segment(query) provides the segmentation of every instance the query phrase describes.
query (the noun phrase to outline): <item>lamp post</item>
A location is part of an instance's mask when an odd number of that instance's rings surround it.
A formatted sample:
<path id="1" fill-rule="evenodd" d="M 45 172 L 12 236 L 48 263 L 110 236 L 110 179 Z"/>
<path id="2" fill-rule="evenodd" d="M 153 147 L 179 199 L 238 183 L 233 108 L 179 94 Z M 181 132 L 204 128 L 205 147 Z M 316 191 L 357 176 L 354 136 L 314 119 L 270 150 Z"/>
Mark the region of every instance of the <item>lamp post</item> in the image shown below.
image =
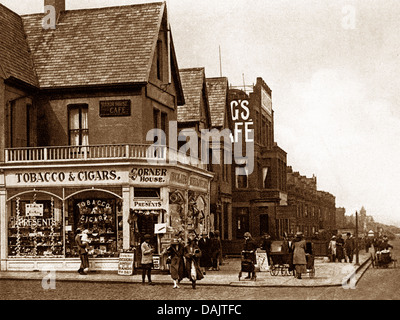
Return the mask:
<path id="1" fill-rule="evenodd" d="M 355 235 L 356 239 L 355 243 L 356 249 L 356 261 L 355 265 L 357 266 L 361 265 L 359 263 L 359 247 L 358 230 L 358 213 L 356 210 L 355 217 L 356 221 L 355 222 L 356 226 Z"/>

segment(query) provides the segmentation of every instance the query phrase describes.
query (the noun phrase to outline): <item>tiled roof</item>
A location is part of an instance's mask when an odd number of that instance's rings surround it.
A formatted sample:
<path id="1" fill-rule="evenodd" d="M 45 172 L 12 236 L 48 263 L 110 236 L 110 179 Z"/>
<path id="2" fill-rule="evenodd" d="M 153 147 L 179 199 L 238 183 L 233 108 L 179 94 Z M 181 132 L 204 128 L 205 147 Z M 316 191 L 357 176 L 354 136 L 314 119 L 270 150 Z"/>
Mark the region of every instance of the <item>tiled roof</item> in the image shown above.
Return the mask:
<path id="1" fill-rule="evenodd" d="M 22 17 L 28 42 L 33 54 L 38 80 L 41 88 L 70 87 L 92 85 L 99 85 L 141 83 L 148 81 L 155 46 L 165 5 L 161 2 L 145 4 L 91 9 L 65 11 L 61 13 L 55 30 L 43 30 L 42 25 L 43 14 L 26 15 Z"/>
<path id="2" fill-rule="evenodd" d="M 211 121 L 212 127 L 224 127 L 225 123 L 225 118 L 227 111 L 227 103 L 228 85 L 228 81 L 226 77 L 221 77 L 217 78 L 208 78 L 206 79 L 210 110 Z"/>
<path id="3" fill-rule="evenodd" d="M 6 78 L 15 78 L 30 85 L 37 86 L 37 81 L 29 48 L 25 38 L 25 34 L 21 17 L 4 6 L 0 4 L 0 70 L 4 73 Z"/>
<path id="4" fill-rule="evenodd" d="M 185 100 L 185 104 L 181 106 L 178 106 L 178 122 L 183 122 L 200 121 L 201 113 L 201 102 L 203 91 L 202 92 L 205 82 L 205 72 L 204 68 L 191 68 L 189 69 L 181 69 L 179 70 Z"/>

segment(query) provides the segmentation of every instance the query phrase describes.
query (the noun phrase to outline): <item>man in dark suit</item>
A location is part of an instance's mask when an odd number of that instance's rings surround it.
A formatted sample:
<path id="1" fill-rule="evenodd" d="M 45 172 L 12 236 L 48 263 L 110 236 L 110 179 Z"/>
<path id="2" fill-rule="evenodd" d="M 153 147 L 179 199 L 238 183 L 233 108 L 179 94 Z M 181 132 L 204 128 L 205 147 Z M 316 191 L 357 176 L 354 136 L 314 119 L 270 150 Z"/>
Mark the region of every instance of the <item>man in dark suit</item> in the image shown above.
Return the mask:
<path id="1" fill-rule="evenodd" d="M 80 267 L 77 272 L 82 275 L 86 275 L 88 274 L 84 271 L 89 269 L 89 265 L 88 255 L 87 251 L 86 244 L 82 243 L 81 238 L 82 229 L 81 228 L 77 228 L 75 234 L 75 241 L 81 262 Z"/>

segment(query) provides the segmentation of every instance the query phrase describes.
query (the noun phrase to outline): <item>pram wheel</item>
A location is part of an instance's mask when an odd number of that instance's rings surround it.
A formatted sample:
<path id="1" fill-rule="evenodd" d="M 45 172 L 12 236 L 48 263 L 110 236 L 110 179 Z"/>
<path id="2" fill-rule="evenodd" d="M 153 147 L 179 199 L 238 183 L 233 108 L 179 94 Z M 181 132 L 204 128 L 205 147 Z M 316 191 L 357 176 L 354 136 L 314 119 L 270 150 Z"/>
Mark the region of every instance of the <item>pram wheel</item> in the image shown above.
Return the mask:
<path id="1" fill-rule="evenodd" d="M 270 274 L 273 276 L 277 276 L 279 272 L 279 268 L 278 268 L 273 265 L 271 265 L 270 268 Z"/>

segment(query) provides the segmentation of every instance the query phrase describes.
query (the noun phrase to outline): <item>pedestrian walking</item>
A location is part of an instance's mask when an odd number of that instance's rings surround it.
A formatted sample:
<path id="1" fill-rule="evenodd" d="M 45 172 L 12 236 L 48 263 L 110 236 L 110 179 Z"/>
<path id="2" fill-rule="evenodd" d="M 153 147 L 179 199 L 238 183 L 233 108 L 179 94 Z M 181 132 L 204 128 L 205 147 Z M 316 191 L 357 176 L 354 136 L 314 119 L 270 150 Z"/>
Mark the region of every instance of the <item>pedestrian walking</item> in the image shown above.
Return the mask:
<path id="1" fill-rule="evenodd" d="M 375 236 L 374 232 L 371 229 L 368 233 L 368 244 L 367 249 L 368 247 L 368 252 L 370 255 L 372 262 L 375 263 L 376 257 L 376 252 L 378 249 L 378 240 Z"/>
<path id="2" fill-rule="evenodd" d="M 75 242 L 80 259 L 80 268 L 78 269 L 78 273 L 82 275 L 86 275 L 89 269 L 88 250 L 87 252 L 88 247 L 88 243 L 86 242 L 82 242 L 82 230 L 81 228 L 77 228 L 75 234 Z"/>
<path id="3" fill-rule="evenodd" d="M 147 276 L 149 285 L 152 285 L 153 283 L 151 279 L 151 270 L 153 266 L 153 256 L 154 248 L 150 245 L 151 235 L 147 234 L 144 236 L 144 240 L 141 246 L 141 253 L 142 257 L 141 257 L 142 279 L 142 284 L 145 284 L 145 279 L 147 274 Z"/>
<path id="4" fill-rule="evenodd" d="M 200 264 L 199 263 L 201 255 L 201 251 L 196 241 L 196 237 L 193 233 L 188 236 L 188 243 L 184 249 L 185 265 L 185 269 L 187 276 L 192 283 L 192 288 L 196 290 L 196 281 L 204 278 L 204 277 L 200 268 Z"/>
<path id="5" fill-rule="evenodd" d="M 353 237 L 349 231 L 346 235 L 346 237 L 344 247 L 346 259 L 347 262 L 352 263 L 353 259 L 354 252 L 355 248 L 355 241 Z"/>
<path id="6" fill-rule="evenodd" d="M 387 236 L 383 234 L 382 241 L 379 245 L 379 251 L 387 250 L 392 249 L 393 249 L 393 246 L 388 242 L 389 240 Z"/>
<path id="7" fill-rule="evenodd" d="M 338 260 L 338 262 L 343 262 L 341 261 L 345 258 L 344 253 L 344 243 L 345 243 L 344 239 L 343 239 L 341 234 L 338 234 L 337 238 L 336 239 L 336 256 Z"/>
<path id="8" fill-rule="evenodd" d="M 204 231 L 202 234 L 202 238 L 198 240 L 198 245 L 200 250 L 202 254 L 200 258 L 200 267 L 204 275 L 206 275 L 206 271 L 210 269 L 212 267 L 211 252 L 211 240 L 208 236 L 207 232 Z"/>
<path id="9" fill-rule="evenodd" d="M 261 249 L 266 251 L 268 257 L 269 257 L 271 252 L 271 248 L 272 242 L 271 237 L 268 233 L 264 233 L 263 236 L 263 240 L 261 244 Z M 287 242 L 286 244 L 288 244 Z M 286 237 L 285 238 L 286 240 Z"/>
<path id="10" fill-rule="evenodd" d="M 179 288 L 179 283 L 184 277 L 185 272 L 184 259 L 184 247 L 182 243 L 177 238 L 171 239 L 171 243 L 167 250 L 167 252 L 170 268 L 170 274 L 174 284 L 173 288 Z"/>
<path id="11" fill-rule="evenodd" d="M 335 262 L 336 260 L 336 236 L 332 236 L 332 237 L 329 243 L 328 248 L 328 253 L 330 256 L 330 260 L 331 262 Z"/>
<path id="12" fill-rule="evenodd" d="M 214 234 L 218 241 L 219 247 L 220 248 L 218 258 L 218 269 L 219 271 L 219 267 L 223 264 L 223 253 L 222 242 L 219 230 L 215 230 Z"/>
<path id="13" fill-rule="evenodd" d="M 302 278 L 302 274 L 307 272 L 306 267 L 307 263 L 305 249 L 306 251 L 306 242 L 303 238 L 303 234 L 301 232 L 297 232 L 293 244 L 293 264 L 295 268 L 295 276 L 298 280 Z"/>
<path id="14" fill-rule="evenodd" d="M 244 237 L 245 240 L 242 252 L 242 253 L 247 261 L 247 259 L 251 260 L 252 264 L 252 271 L 248 271 L 248 276 L 244 279 L 250 279 L 255 280 L 256 278 L 256 274 L 254 266 L 256 263 L 256 253 L 257 247 L 258 247 L 256 243 L 249 232 L 245 232 Z"/>
<path id="15" fill-rule="evenodd" d="M 219 270 L 219 258 L 221 251 L 221 244 L 218 238 L 214 233 L 210 233 L 211 239 L 211 254 L 212 270 L 217 271 Z"/>

